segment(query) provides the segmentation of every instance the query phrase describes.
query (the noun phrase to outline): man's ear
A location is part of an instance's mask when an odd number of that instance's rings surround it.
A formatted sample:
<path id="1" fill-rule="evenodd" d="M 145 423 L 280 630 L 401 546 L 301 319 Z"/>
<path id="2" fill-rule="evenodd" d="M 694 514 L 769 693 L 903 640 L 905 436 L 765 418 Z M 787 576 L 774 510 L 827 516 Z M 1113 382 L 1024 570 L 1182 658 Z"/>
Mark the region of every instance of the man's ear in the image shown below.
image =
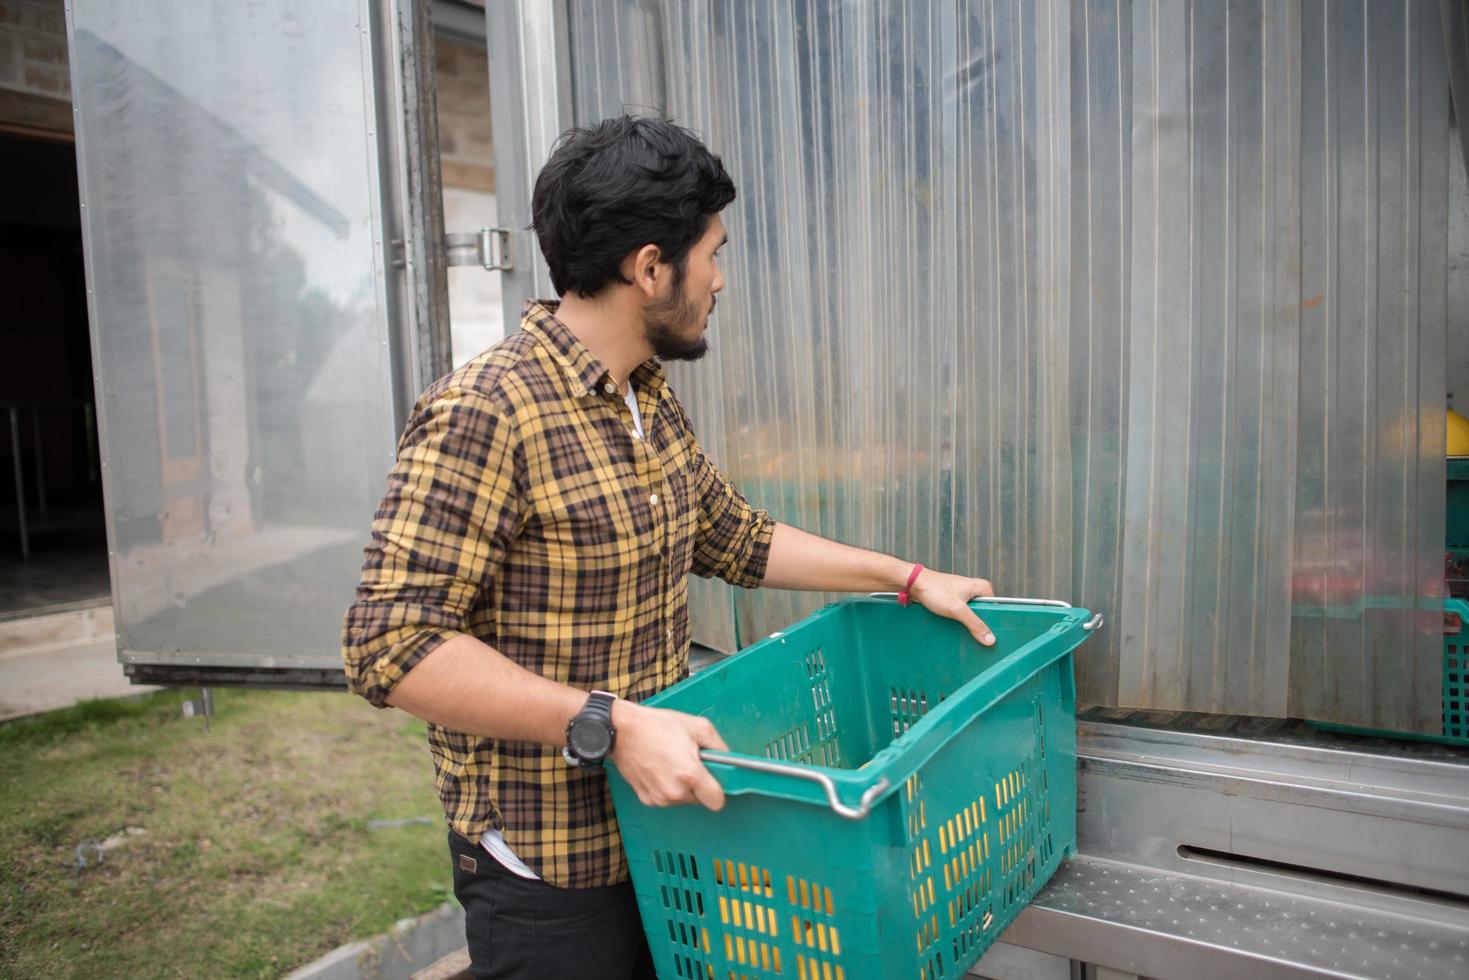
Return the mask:
<path id="1" fill-rule="evenodd" d="M 626 278 L 650 300 L 658 297 L 664 271 L 661 251 L 657 245 L 649 243 L 643 246 L 624 260 L 624 273 Z"/>

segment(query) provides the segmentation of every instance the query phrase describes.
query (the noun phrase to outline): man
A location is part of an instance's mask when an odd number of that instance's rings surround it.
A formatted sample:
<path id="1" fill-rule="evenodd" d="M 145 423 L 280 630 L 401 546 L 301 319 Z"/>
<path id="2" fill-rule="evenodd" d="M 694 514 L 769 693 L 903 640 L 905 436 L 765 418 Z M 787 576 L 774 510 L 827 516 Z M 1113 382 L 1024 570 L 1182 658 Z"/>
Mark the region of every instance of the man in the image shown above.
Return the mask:
<path id="1" fill-rule="evenodd" d="M 609 755 L 645 804 L 724 806 L 724 792 L 698 759 L 700 748 L 727 748 L 709 721 L 638 703 L 688 675 L 687 576 L 719 576 L 736 585 L 820 591 L 903 591 L 934 612 L 960 620 L 985 645 L 994 638 L 966 604 L 991 585 L 809 535 L 752 508 L 702 452 L 659 362 L 699 358 L 722 281 L 716 258 L 727 237 L 720 213 L 736 194 L 722 163 L 690 133 L 659 119 L 623 117 L 564 134 L 535 183 L 532 220 L 560 302 L 528 302 L 520 331 L 438 382 L 423 395 L 407 425 L 376 519 L 358 594 L 344 624 L 344 655 L 350 688 L 376 704 L 396 706 L 427 720 L 438 789 L 448 818 L 456 894 L 463 905 L 476 977 L 653 977 L 601 762 Z"/>

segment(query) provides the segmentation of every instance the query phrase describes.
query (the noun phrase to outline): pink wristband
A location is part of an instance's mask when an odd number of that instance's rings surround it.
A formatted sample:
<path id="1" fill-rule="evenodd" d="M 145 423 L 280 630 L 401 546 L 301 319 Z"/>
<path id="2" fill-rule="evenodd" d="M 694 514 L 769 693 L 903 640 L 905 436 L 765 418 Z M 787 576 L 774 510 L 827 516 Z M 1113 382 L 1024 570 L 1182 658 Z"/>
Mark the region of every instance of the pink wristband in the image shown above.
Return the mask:
<path id="1" fill-rule="evenodd" d="M 921 572 L 925 570 L 923 564 L 915 564 L 912 569 L 903 590 L 898 593 L 897 600 L 900 606 L 906 607 L 910 601 L 910 590 Z"/>

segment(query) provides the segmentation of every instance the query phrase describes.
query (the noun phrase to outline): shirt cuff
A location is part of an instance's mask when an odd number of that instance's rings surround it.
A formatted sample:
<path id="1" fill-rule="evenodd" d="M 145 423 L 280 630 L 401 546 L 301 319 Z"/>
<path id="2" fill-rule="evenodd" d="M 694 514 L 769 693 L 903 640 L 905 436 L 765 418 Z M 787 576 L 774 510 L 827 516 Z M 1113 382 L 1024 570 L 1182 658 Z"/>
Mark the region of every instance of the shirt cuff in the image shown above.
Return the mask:
<path id="1" fill-rule="evenodd" d="M 748 544 L 742 559 L 730 564 L 728 574 L 722 577 L 732 584 L 743 588 L 752 589 L 760 587 L 766 574 L 776 522 L 771 519 L 765 510 L 754 511 L 748 538 Z"/>
<path id="2" fill-rule="evenodd" d="M 349 613 L 343 630 L 343 650 L 344 666 L 349 690 L 379 707 L 388 707 L 387 698 L 408 672 L 437 647 L 458 634 L 457 630 L 439 626 L 405 625 L 383 631 L 375 631 L 369 623 L 375 616 L 361 614 L 355 606 Z M 402 615 L 401 607 L 394 607 L 394 613 Z"/>

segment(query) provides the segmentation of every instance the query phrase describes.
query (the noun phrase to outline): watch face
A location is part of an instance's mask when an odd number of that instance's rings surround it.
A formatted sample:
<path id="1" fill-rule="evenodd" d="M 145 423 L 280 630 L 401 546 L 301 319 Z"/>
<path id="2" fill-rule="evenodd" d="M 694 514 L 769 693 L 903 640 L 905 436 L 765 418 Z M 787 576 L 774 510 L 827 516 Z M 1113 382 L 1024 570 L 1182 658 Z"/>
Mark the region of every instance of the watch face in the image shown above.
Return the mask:
<path id="1" fill-rule="evenodd" d="M 569 747 L 575 755 L 582 759 L 593 760 L 603 758 L 610 748 L 611 736 L 609 727 L 603 720 L 595 718 L 577 718 L 572 724 L 568 732 Z"/>

